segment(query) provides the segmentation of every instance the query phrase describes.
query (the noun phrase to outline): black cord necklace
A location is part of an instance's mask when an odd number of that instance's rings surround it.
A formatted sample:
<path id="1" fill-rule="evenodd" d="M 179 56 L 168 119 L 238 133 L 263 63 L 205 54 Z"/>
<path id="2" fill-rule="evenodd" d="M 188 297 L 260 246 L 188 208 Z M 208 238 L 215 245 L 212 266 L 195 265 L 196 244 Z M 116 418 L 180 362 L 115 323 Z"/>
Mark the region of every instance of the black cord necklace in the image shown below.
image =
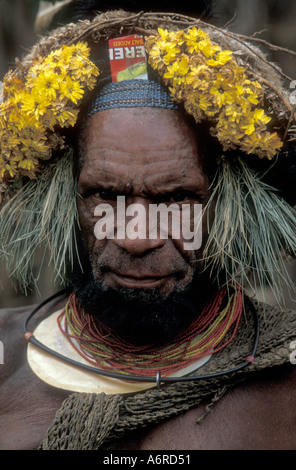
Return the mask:
<path id="1" fill-rule="evenodd" d="M 247 297 L 247 301 L 252 313 L 254 322 L 255 334 L 254 342 L 251 354 L 247 357 L 246 361 L 233 368 L 223 371 L 215 373 L 195 376 L 171 377 L 161 377 L 161 373 L 159 370 L 155 377 L 149 377 L 128 375 L 106 371 L 95 367 L 86 365 L 65 356 L 53 350 L 42 343 L 28 330 L 28 325 L 33 316 L 39 312 L 41 308 L 55 299 L 66 293 L 67 291 L 63 290 L 54 294 L 42 302 L 33 309 L 25 320 L 23 326 L 25 339 L 38 348 L 64 362 L 83 370 L 107 377 L 127 381 L 156 383 L 157 387 L 160 388 L 161 384 L 169 384 L 179 382 L 187 382 L 218 377 L 231 374 L 240 371 L 253 363 L 258 345 L 259 335 L 259 325 L 258 316 L 255 308 L 251 301 Z"/>

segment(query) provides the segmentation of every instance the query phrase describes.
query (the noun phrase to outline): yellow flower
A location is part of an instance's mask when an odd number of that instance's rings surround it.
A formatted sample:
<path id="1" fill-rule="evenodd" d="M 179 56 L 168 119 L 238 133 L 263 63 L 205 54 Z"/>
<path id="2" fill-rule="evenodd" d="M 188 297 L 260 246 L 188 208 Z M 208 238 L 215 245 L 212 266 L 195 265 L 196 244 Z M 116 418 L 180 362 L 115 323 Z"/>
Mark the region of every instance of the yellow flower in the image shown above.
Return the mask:
<path id="1" fill-rule="evenodd" d="M 159 35 L 161 39 L 164 43 L 169 41 L 176 40 L 176 33 L 174 32 L 170 32 L 167 30 L 163 30 L 163 29 L 159 27 L 158 30 Z"/>
<path id="2" fill-rule="evenodd" d="M 209 40 L 203 40 L 196 44 L 197 51 L 198 50 L 207 58 L 212 57 L 216 52 L 220 50 L 220 47 L 218 46 L 213 45 Z"/>
<path id="3" fill-rule="evenodd" d="M 225 105 L 232 102 L 235 96 L 235 94 L 233 90 L 225 91 L 220 89 L 216 87 L 211 87 L 210 92 L 211 96 L 212 94 L 213 100 L 217 105 L 219 109 L 220 108 Z"/>
<path id="4" fill-rule="evenodd" d="M 167 30 L 163 30 L 159 27 L 159 36 L 155 38 L 155 36 L 148 38 L 146 45 L 146 49 L 149 49 L 149 60 L 152 68 L 157 69 L 161 69 L 165 66 L 168 65 L 176 60 L 181 51 L 180 47 L 181 47 L 184 42 L 183 33 L 182 31 L 174 32 L 168 32 Z"/>
<path id="5" fill-rule="evenodd" d="M 35 153 L 36 155 L 45 154 L 41 156 L 43 158 L 47 157 L 45 156 L 50 153 L 50 148 L 42 138 L 42 136 L 35 134 L 34 139 L 28 137 L 24 139 L 22 137 L 21 142 L 21 150 L 27 155 Z"/>
<path id="6" fill-rule="evenodd" d="M 151 50 L 150 54 L 150 58 L 155 67 L 159 67 L 161 65 L 167 65 L 171 62 L 174 61 L 180 52 L 180 50 L 177 46 L 177 42 L 173 42 L 171 43 L 159 43 Z"/>
<path id="7" fill-rule="evenodd" d="M 226 50 L 218 53 L 217 54 L 215 57 L 207 61 L 207 64 L 214 67 L 223 66 L 232 59 L 232 51 Z"/>
<path id="8" fill-rule="evenodd" d="M 15 162 L 10 162 L 5 165 L 5 169 L 9 174 L 12 179 L 17 173 L 17 163 Z"/>
<path id="9" fill-rule="evenodd" d="M 213 123 L 212 132 L 219 140 L 225 150 L 239 148 L 244 151 L 248 149 L 252 154 L 254 147 L 260 158 L 265 152 L 268 159 L 277 152 L 280 139 L 276 134 L 271 137 L 266 134 L 266 126 L 270 119 L 259 106 L 263 105 L 264 93 L 261 85 L 255 80 L 249 79 L 245 69 L 238 65 L 231 50 L 222 50 L 220 46 L 212 42 L 208 33 L 194 27 L 187 30 L 171 33 L 165 30 L 159 30 L 158 36 L 150 36 L 147 41 L 146 48 L 151 66 L 160 73 L 164 80 L 168 85 L 173 99 L 183 102 L 186 111 L 194 117 L 197 122 L 206 119 Z M 255 147 L 256 138 L 259 144 Z"/>
<path id="10" fill-rule="evenodd" d="M 30 171 L 34 169 L 36 165 L 36 161 L 35 163 L 32 159 L 25 159 L 21 161 L 18 166 L 23 169 Z"/>
<path id="11" fill-rule="evenodd" d="M 72 79 L 77 80 L 82 84 L 90 89 L 95 85 L 99 72 L 97 68 L 91 61 L 87 60 L 82 56 L 76 56 L 71 63 L 70 75 Z"/>
<path id="12" fill-rule="evenodd" d="M 160 45 L 154 45 L 149 52 L 149 61 L 153 69 L 155 69 L 162 70 L 160 69 L 164 66 L 163 55 L 162 50 Z"/>
<path id="13" fill-rule="evenodd" d="M 22 90 L 24 86 L 24 82 L 20 79 L 14 76 L 13 76 L 12 72 L 8 72 L 4 78 L 3 83 L 3 99 L 5 100 L 10 97 L 12 97 L 17 93 L 18 93 Z"/>
<path id="14" fill-rule="evenodd" d="M 184 33 L 184 36 L 187 41 L 193 41 L 195 42 L 201 39 L 209 39 L 209 37 L 208 33 L 201 30 L 201 28 L 191 27 L 193 28 L 188 29 L 188 31 Z"/>
<path id="15" fill-rule="evenodd" d="M 196 122 L 200 122 L 208 117 L 212 117 L 216 112 L 215 108 L 213 107 L 213 103 L 210 95 L 201 94 L 198 92 L 190 94 L 187 99 L 184 103 L 185 110 L 195 118 Z M 198 106 L 196 105 L 198 102 Z"/>
<path id="16" fill-rule="evenodd" d="M 223 147 L 223 150 L 226 151 L 230 149 L 234 149 L 240 145 L 241 140 L 245 135 L 243 131 L 237 126 L 236 122 L 227 120 L 222 116 L 220 116 L 216 125 L 212 132 L 219 140 Z"/>
<path id="17" fill-rule="evenodd" d="M 83 93 L 84 93 L 83 89 L 78 80 L 72 80 L 68 75 L 65 80 L 61 84 L 60 91 L 60 95 L 62 99 L 65 98 L 70 100 L 76 104 L 77 104 L 79 100 L 83 97 Z"/>
<path id="18" fill-rule="evenodd" d="M 76 54 L 88 60 L 89 58 L 90 53 L 90 49 L 86 42 L 78 41 L 77 43 L 72 46 L 73 47 L 73 51 L 72 55 L 75 59 Z M 70 46 L 66 46 L 64 47 L 68 47 Z M 70 47 L 71 49 L 71 46 Z"/>
<path id="19" fill-rule="evenodd" d="M 241 127 L 244 131 L 246 135 L 249 135 L 254 134 L 255 130 L 255 125 L 254 120 L 250 120 L 249 122 L 241 126 Z"/>
<path id="20" fill-rule="evenodd" d="M 34 82 L 34 88 L 39 91 L 37 93 L 41 94 L 46 97 L 49 101 L 51 100 L 55 100 L 57 95 L 57 91 L 59 88 L 59 81 L 57 78 L 57 74 L 50 70 L 46 70 L 41 72 Z"/>
<path id="21" fill-rule="evenodd" d="M 194 52 L 202 52 L 206 57 L 210 57 L 216 52 L 220 50 L 220 47 L 217 45 L 213 45 L 211 42 L 208 34 L 200 29 L 194 27 L 190 29 L 184 34 L 184 38 L 187 39 L 186 43 L 188 52 L 191 54 Z"/>
<path id="22" fill-rule="evenodd" d="M 268 124 L 266 123 L 270 122 L 271 118 L 267 116 L 266 115 L 263 109 L 255 109 L 254 112 L 254 120 L 257 124 L 259 122 L 263 124 Z"/>
<path id="23" fill-rule="evenodd" d="M 244 123 L 245 121 L 252 111 L 251 112 L 251 107 L 249 103 L 245 101 L 239 102 L 241 101 L 228 101 L 223 107 L 221 110 L 220 114 L 221 118 L 225 119 L 230 122 L 236 123 L 237 126 L 241 126 L 242 119 Z"/>
<path id="24" fill-rule="evenodd" d="M 169 64 L 171 62 L 175 61 L 180 52 L 180 49 L 174 44 L 170 44 L 166 46 L 166 53 L 163 57 L 163 60 L 165 64 Z"/>
<path id="25" fill-rule="evenodd" d="M 53 64 L 57 64 L 60 66 L 64 66 L 70 62 L 72 58 L 74 50 L 75 50 L 73 46 L 74 45 L 70 46 L 63 45 L 61 48 L 53 51 L 47 56 L 43 63 L 44 66 Z"/>
<path id="26" fill-rule="evenodd" d="M 34 177 L 38 168 L 38 161 L 49 159 L 54 149 L 65 147 L 65 138 L 56 132 L 56 126 L 66 127 L 75 125 L 78 115 L 78 106 L 87 88 L 91 90 L 95 85 L 99 70 L 89 59 L 89 49 L 86 43 L 80 42 L 70 46 L 65 45 L 58 49 L 53 51 L 46 57 L 38 56 L 33 62 L 29 70 L 25 81 L 20 80 L 10 71 L 4 79 L 5 101 L 0 107 L 0 174 L 3 181 L 7 177 L 25 176 Z"/>
<path id="27" fill-rule="evenodd" d="M 236 103 L 237 99 L 242 91 L 240 88 L 234 87 L 232 83 L 229 79 L 225 79 L 222 75 L 218 73 L 215 80 L 214 79 L 213 84 L 210 89 L 210 93 L 213 97 L 214 102 L 217 104 L 218 108 L 220 108 L 225 105 L 226 107 L 230 104 Z"/>
<path id="28" fill-rule="evenodd" d="M 276 133 L 265 132 L 260 134 L 254 134 L 247 136 L 242 144 L 242 149 L 248 154 L 257 154 L 261 158 L 268 158 L 270 161 L 274 156 L 280 149 L 283 145 L 280 139 Z"/>
<path id="29" fill-rule="evenodd" d="M 190 70 L 186 78 L 186 84 L 190 85 L 193 89 L 197 88 L 203 90 L 208 90 L 210 85 L 212 82 L 214 78 L 212 71 L 204 64 L 200 64 L 202 65 L 192 66 L 191 65 Z"/>
<path id="30" fill-rule="evenodd" d="M 77 120 L 78 113 L 78 109 L 72 109 L 65 107 L 61 107 L 59 111 L 58 111 L 56 115 L 57 123 L 63 127 L 65 127 L 74 126 Z"/>
<path id="31" fill-rule="evenodd" d="M 173 80 L 173 84 L 180 83 L 178 84 L 182 83 L 183 77 L 188 73 L 189 69 L 189 65 L 187 56 L 184 55 L 180 60 L 173 62 L 173 64 L 168 66 L 167 69 L 168 71 L 164 74 L 164 78 L 170 79 L 171 77 Z"/>
<path id="32" fill-rule="evenodd" d="M 50 104 L 50 100 L 45 96 L 38 92 L 37 90 L 33 89 L 32 91 L 23 95 L 21 109 L 30 116 L 34 116 L 37 120 L 45 113 L 46 113 L 48 108 Z"/>
<path id="33" fill-rule="evenodd" d="M 261 127 L 261 128 L 265 129 L 265 125 L 271 120 L 271 118 L 265 115 L 265 113 L 263 109 L 256 109 L 249 113 L 250 114 L 245 114 L 243 117 L 241 127 L 245 132 L 246 135 L 250 135 L 256 131 L 257 131 L 257 129 Z"/>

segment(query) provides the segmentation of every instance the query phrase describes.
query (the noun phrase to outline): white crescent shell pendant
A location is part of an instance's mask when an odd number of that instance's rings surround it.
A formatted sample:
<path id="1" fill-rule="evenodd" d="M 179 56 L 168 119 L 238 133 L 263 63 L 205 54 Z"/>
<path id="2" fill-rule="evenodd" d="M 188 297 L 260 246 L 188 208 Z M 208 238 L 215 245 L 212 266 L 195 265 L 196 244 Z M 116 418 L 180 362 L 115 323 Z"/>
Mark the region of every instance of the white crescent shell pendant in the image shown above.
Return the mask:
<path id="1" fill-rule="evenodd" d="M 76 392 L 115 394 L 124 394 L 133 393 L 153 388 L 158 384 L 152 382 L 133 382 L 112 378 L 102 376 L 93 372 L 87 371 L 66 363 L 63 361 L 29 343 L 27 351 L 28 362 L 33 372 L 44 382 L 54 387 L 65 390 Z M 76 361 L 89 366 L 91 364 L 83 359 L 62 334 L 59 329 L 57 322 L 57 317 L 63 310 L 59 310 L 41 322 L 36 328 L 34 332 L 35 338 L 53 350 L 63 355 Z M 180 377 L 194 371 L 206 363 L 211 356 L 209 355 L 197 361 L 193 364 L 171 375 L 171 376 Z"/>

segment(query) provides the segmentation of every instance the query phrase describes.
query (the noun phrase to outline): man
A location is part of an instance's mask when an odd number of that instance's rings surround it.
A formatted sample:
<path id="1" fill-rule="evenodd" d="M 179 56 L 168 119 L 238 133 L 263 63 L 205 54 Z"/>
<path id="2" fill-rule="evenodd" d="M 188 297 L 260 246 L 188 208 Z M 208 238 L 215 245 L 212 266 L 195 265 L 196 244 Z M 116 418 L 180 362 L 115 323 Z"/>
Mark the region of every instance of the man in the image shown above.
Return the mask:
<path id="1" fill-rule="evenodd" d="M 282 251 L 295 253 L 295 219 L 293 186 L 294 148 L 286 139 L 295 118 L 274 69 L 256 49 L 242 43 L 240 55 L 234 55 L 238 39 L 221 33 L 193 20 L 161 15 L 114 12 L 74 25 L 65 26 L 40 42 L 15 75 L 8 75 L 4 83 L 5 100 L 2 110 L 2 188 L 1 235 L 7 260 L 24 286 L 32 279 L 28 257 L 41 240 L 48 240 L 58 273 L 68 275 L 66 294 L 62 299 L 52 299 L 27 318 L 29 311 L 3 312 L 1 336 L 5 349 L 1 388 L 1 445 L 3 449 L 185 449 L 295 449 L 295 370 L 290 357 L 296 322 L 293 312 L 280 311 L 248 300 L 244 292 L 256 277 L 260 286 L 268 282 L 275 288 L 282 273 Z M 165 216 L 171 210 L 163 226 L 157 223 L 153 237 L 149 231 L 153 205 Z M 28 349 L 18 325 L 25 319 L 25 336 L 29 343 Z M 18 214 L 17 228 L 10 222 L 11 213 Z M 260 61 L 248 75 L 246 64 Z M 65 265 L 66 252 L 72 256 L 72 266 Z M 143 46 L 148 54 L 150 69 L 146 64 Z M 134 76 L 137 66 L 145 77 Z M 30 325 L 38 312 L 38 326 Z M 215 403 L 213 414 L 204 417 Z M 123 60 L 123 68 L 116 67 Z"/>

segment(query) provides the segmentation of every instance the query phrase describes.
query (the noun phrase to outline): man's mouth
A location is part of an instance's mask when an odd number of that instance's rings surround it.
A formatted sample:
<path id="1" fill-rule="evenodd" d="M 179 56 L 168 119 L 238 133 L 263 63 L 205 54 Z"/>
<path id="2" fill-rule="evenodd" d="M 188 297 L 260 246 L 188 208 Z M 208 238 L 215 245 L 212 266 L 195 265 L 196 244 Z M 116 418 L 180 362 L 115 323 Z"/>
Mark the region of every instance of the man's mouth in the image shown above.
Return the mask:
<path id="1" fill-rule="evenodd" d="M 111 277 L 112 277 L 116 284 L 118 284 L 124 287 L 130 288 L 134 288 L 149 289 L 161 286 L 172 275 L 167 275 L 165 274 L 156 276 L 151 274 L 136 275 L 127 273 L 120 273 L 110 272 Z"/>

